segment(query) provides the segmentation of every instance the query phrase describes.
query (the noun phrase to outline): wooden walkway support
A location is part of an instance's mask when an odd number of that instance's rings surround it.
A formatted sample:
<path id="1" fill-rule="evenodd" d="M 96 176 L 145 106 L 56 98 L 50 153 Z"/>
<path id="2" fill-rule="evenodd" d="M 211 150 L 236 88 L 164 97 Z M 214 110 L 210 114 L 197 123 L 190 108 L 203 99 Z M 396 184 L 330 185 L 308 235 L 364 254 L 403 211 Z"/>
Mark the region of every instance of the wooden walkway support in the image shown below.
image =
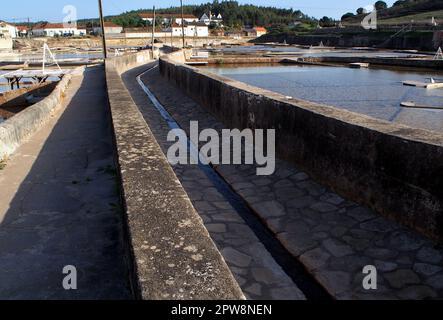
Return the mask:
<path id="1" fill-rule="evenodd" d="M 70 73 L 72 70 L 53 70 L 49 71 L 35 70 L 23 70 L 21 69 L 14 71 L 1 75 L 0 76 L 6 79 L 12 91 L 14 88 L 14 84 L 18 90 L 22 79 L 31 79 L 36 82 L 39 83 L 45 82 L 48 78 L 58 78 L 60 81 L 64 75 Z"/>
<path id="2" fill-rule="evenodd" d="M 443 106 L 433 106 L 423 105 L 419 105 L 412 101 L 408 101 L 406 102 L 402 102 L 401 105 L 403 107 L 410 108 L 425 109 L 442 110 L 443 110 Z"/>

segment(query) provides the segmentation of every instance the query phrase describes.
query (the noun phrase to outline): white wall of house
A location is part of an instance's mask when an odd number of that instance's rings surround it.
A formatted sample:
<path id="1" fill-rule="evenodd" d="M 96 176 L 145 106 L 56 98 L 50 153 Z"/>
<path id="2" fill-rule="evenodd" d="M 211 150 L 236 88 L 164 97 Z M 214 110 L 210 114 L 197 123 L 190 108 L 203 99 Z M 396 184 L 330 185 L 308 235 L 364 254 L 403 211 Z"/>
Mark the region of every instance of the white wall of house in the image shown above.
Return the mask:
<path id="1" fill-rule="evenodd" d="M 34 29 L 33 31 L 33 35 L 36 36 L 45 36 L 49 37 L 62 36 L 65 34 L 75 34 L 75 31 L 78 29 L 68 28 L 45 28 L 43 29 Z"/>
<path id="2" fill-rule="evenodd" d="M 191 25 L 189 26 L 185 26 L 184 30 L 185 32 L 185 36 L 190 37 L 208 37 L 209 35 L 209 30 L 207 26 L 199 26 Z M 182 36 L 182 28 L 181 26 L 179 27 L 173 27 L 172 30 L 172 35 L 176 37 Z M 171 31 L 169 28 L 169 32 Z"/>
<path id="3" fill-rule="evenodd" d="M 17 29 L 16 26 L 9 24 L 5 22 L 0 22 L 0 30 L 4 31 L 2 32 L 4 33 L 8 32 L 10 37 L 12 38 L 16 38 L 18 35 Z"/>
<path id="4" fill-rule="evenodd" d="M 87 32 L 86 29 L 66 28 L 45 28 L 43 29 L 33 29 L 32 32 L 33 36 L 40 37 L 49 37 L 62 36 L 66 34 L 71 34 L 75 36 L 79 36 L 86 35 Z"/>
<path id="5" fill-rule="evenodd" d="M 9 36 L 9 32 L 7 35 L 3 33 L 0 33 L 0 50 L 11 50 L 13 47 L 13 41 L 11 37 Z"/>
<path id="6" fill-rule="evenodd" d="M 18 32 L 18 36 L 22 37 L 26 37 L 28 35 L 28 31 L 27 30 L 23 30 Z"/>
<path id="7" fill-rule="evenodd" d="M 87 35 L 87 30 L 85 29 L 77 29 L 77 33 L 76 31 L 75 35 L 82 36 Z"/>

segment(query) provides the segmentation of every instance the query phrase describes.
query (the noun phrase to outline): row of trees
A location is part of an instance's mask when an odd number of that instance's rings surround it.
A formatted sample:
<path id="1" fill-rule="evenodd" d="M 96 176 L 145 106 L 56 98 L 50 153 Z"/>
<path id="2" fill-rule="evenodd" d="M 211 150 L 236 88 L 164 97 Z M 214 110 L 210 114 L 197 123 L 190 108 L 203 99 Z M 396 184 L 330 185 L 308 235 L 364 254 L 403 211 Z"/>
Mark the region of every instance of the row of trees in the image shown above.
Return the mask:
<path id="1" fill-rule="evenodd" d="M 438 11 L 443 9 L 443 0 L 397 0 L 390 9 L 385 1 L 377 1 L 374 5 L 375 9 L 379 12 L 379 17 L 386 18 L 390 18 L 404 16 L 418 13 L 423 12 Z M 359 8 L 356 10 L 356 14 L 349 12 L 342 16 L 342 20 L 346 20 L 354 18 L 367 13 L 365 8 Z"/>
<path id="2" fill-rule="evenodd" d="M 388 6 L 386 2 L 382 1 L 378 1 L 374 3 L 374 8 L 377 10 L 383 10 L 388 8 Z M 352 13 L 353 12 L 348 12 L 342 16 L 341 20 L 345 20 L 356 16 L 356 14 Z M 356 10 L 357 15 L 360 15 L 368 13 L 366 12 L 368 11 L 364 8 L 361 7 Z M 403 1 L 407 1 L 409 0 L 405 0 Z"/>
<path id="3" fill-rule="evenodd" d="M 206 13 L 221 14 L 223 17 L 223 22 L 225 26 L 234 28 L 241 27 L 245 25 L 256 26 L 267 26 L 275 24 L 290 24 L 295 21 L 310 22 L 316 20 L 306 15 L 299 10 L 275 8 L 276 7 L 267 7 L 251 5 L 242 5 L 233 0 L 223 1 L 214 0 L 214 1 L 199 5 L 188 5 L 184 6 L 184 14 L 192 14 L 199 17 Z M 145 25 L 143 21 L 138 16 L 139 13 L 145 13 L 152 12 L 152 10 L 135 10 L 113 17 L 108 17 L 114 22 L 125 27 L 139 27 Z M 161 9 L 156 12 L 160 13 L 173 15 L 181 12 L 181 7 L 171 7 L 166 9 Z"/>

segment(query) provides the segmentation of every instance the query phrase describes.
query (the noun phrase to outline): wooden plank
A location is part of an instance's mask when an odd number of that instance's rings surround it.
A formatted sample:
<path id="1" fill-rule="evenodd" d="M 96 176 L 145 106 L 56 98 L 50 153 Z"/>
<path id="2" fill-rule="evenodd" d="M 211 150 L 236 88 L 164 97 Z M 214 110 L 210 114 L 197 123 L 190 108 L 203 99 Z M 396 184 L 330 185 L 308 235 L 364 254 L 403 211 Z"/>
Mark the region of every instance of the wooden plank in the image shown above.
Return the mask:
<path id="1" fill-rule="evenodd" d="M 402 107 L 411 108 L 426 109 L 443 110 L 443 106 L 432 106 L 422 105 L 418 105 L 414 102 L 413 101 L 409 101 L 407 102 L 402 102 L 401 105 Z"/>
<path id="2" fill-rule="evenodd" d="M 4 65 L 0 66 L 0 70 L 8 70 L 6 71 L 13 70 L 13 71 L 15 70 L 23 68 L 27 68 L 28 66 L 28 64 L 19 64 L 21 65 L 15 64 L 12 64 L 8 65 Z"/>
<path id="3" fill-rule="evenodd" d="M 348 65 L 352 68 L 369 68 L 369 63 L 351 63 Z"/>
<path id="4" fill-rule="evenodd" d="M 433 89 L 443 88 L 443 83 L 427 83 L 416 81 L 405 81 L 404 80 L 403 85 L 407 86 L 420 87 L 420 88 Z"/>
<path id="5" fill-rule="evenodd" d="M 207 65 L 208 63 L 208 61 L 188 61 L 184 64 L 189 65 Z"/>

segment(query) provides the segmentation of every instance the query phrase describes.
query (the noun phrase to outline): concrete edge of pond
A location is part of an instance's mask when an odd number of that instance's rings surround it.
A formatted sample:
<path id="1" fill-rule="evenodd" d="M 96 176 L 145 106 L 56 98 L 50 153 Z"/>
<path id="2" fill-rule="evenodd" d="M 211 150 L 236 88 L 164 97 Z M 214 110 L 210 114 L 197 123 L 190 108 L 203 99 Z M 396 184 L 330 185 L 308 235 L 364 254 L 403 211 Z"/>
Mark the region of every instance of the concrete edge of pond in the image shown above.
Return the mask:
<path id="1" fill-rule="evenodd" d="M 242 129 L 246 128 L 277 129 L 276 151 L 279 157 L 293 162 L 308 172 L 319 182 L 327 185 L 343 196 L 357 202 L 370 207 L 381 214 L 425 234 L 438 241 L 443 240 L 443 134 L 392 123 L 334 107 L 295 99 L 288 99 L 283 95 L 249 85 L 185 65 L 186 57 L 182 51 L 160 58 L 160 70 L 162 75 L 174 83 L 196 101 L 206 108 L 228 127 Z"/>
<path id="2" fill-rule="evenodd" d="M 0 124 L 0 160 L 5 159 L 11 155 L 27 138 L 38 130 L 51 116 L 55 112 L 60 108 L 64 95 L 64 93 L 70 82 L 72 75 L 67 73 L 57 85 L 50 95 L 45 98 L 41 101 L 27 108 L 13 117 L 6 120 Z"/>
<path id="3" fill-rule="evenodd" d="M 153 58 L 148 50 L 136 54 L 113 58 L 106 61 L 106 79 L 117 153 L 118 168 L 122 201 L 125 212 L 126 228 L 125 246 L 132 290 L 137 299 L 159 300 L 164 299 L 220 299 L 224 300 L 245 298 L 221 254 L 216 247 L 203 223 L 167 160 L 150 129 L 126 88 L 121 77 L 122 73 L 134 67 L 149 63 Z"/>

